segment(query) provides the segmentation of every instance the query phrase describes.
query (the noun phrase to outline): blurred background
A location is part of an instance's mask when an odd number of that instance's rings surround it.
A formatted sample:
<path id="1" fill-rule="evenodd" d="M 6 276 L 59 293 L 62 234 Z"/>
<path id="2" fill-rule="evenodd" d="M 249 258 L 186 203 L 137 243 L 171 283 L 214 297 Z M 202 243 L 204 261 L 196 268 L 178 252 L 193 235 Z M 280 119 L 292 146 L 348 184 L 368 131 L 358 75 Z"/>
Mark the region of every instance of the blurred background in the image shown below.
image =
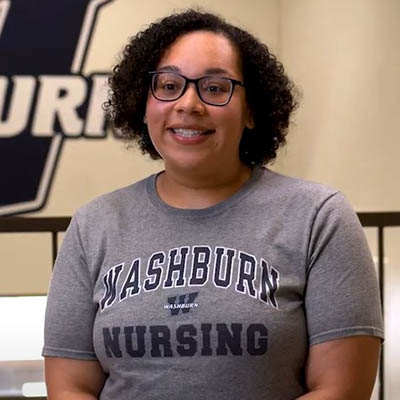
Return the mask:
<path id="1" fill-rule="evenodd" d="M 4 221 L 13 217 L 70 217 L 79 206 L 104 193 L 132 183 L 162 169 L 162 163 L 153 161 L 135 149 L 129 148 L 106 127 L 100 105 L 106 98 L 106 78 L 128 39 L 156 19 L 188 7 L 198 7 L 218 13 L 261 39 L 279 59 L 302 93 L 301 104 L 293 119 L 287 145 L 271 168 L 283 173 L 320 182 L 337 188 L 345 194 L 358 213 L 374 213 L 367 226 L 384 222 L 391 226 L 378 230 L 375 226 L 364 227 L 378 269 L 379 234 L 382 239 L 385 307 L 384 382 L 385 400 L 396 400 L 400 391 L 400 345 L 394 338 L 400 327 L 400 319 L 397 315 L 400 303 L 400 225 L 388 219 L 388 213 L 400 212 L 400 175 L 399 171 L 400 57 L 400 0 L 204 0 L 200 2 L 157 0 L 58 0 L 55 6 L 51 0 L 0 0 L 0 187 L 0 291 L 0 399 L 45 396 L 41 353 L 44 309 L 54 250 L 62 241 L 62 220 L 56 234 L 47 233 L 43 225 L 37 225 L 37 232 L 6 232 Z M 378 381 L 372 399 L 379 399 Z"/>

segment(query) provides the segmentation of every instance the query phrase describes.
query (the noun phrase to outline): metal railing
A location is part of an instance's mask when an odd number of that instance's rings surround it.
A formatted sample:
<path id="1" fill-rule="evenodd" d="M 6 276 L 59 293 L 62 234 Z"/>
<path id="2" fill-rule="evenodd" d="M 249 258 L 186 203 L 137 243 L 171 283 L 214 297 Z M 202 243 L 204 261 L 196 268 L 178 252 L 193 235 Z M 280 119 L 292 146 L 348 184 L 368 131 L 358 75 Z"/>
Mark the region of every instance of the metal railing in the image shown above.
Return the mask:
<path id="1" fill-rule="evenodd" d="M 400 212 L 359 212 L 358 216 L 363 227 L 370 227 L 377 228 L 377 239 L 378 247 L 377 251 L 378 263 L 378 270 L 382 315 L 384 315 L 385 307 L 384 298 L 385 274 L 384 261 L 385 257 L 384 234 L 384 229 L 388 227 L 400 227 Z M 385 354 L 383 348 L 380 354 L 379 373 L 379 400 L 385 400 L 385 389 L 384 385 L 385 379 Z"/>
<path id="2" fill-rule="evenodd" d="M 35 218 L 21 217 L 0 217 L 0 233 L 8 233 L 47 232 L 51 234 L 52 258 L 54 263 L 57 254 L 58 246 L 58 233 L 66 231 L 72 217 L 43 217 Z M 385 275 L 384 264 L 385 251 L 384 240 L 384 230 L 388 227 L 400 227 L 400 212 L 359 212 L 357 214 L 363 227 L 370 227 L 377 228 L 377 237 L 378 247 L 377 251 L 379 280 L 382 311 L 384 311 L 384 279 Z M 385 373 L 384 366 L 384 350 L 381 354 L 379 373 L 379 400 L 385 400 L 384 388 Z"/>

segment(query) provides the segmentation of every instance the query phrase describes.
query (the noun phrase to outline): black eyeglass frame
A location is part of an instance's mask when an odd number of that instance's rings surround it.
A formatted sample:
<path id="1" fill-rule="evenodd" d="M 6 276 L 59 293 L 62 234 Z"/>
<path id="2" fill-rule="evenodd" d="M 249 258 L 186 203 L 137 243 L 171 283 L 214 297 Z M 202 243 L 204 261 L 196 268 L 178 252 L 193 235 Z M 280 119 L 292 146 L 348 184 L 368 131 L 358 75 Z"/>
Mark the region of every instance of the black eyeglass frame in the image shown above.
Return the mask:
<path id="1" fill-rule="evenodd" d="M 187 89 L 189 83 L 194 83 L 196 90 L 198 96 L 203 103 L 214 106 L 223 106 L 227 105 L 230 101 L 232 97 L 234 90 L 237 85 L 245 87 L 244 82 L 230 78 L 217 76 L 221 79 L 227 80 L 231 82 L 231 89 L 226 102 L 219 104 L 211 103 L 203 99 L 199 87 L 198 82 L 203 79 L 208 78 L 212 78 L 216 76 L 209 75 L 194 79 L 187 78 L 187 77 L 177 72 L 173 71 L 151 71 L 147 74 L 149 74 L 151 78 L 150 88 L 153 96 L 156 100 L 168 102 L 175 101 L 182 97 L 185 93 Z M 169 99 L 162 99 L 156 96 L 154 88 L 155 78 L 157 75 L 165 73 L 177 75 L 183 78 L 185 82 L 184 86 L 180 95 L 175 98 Z"/>

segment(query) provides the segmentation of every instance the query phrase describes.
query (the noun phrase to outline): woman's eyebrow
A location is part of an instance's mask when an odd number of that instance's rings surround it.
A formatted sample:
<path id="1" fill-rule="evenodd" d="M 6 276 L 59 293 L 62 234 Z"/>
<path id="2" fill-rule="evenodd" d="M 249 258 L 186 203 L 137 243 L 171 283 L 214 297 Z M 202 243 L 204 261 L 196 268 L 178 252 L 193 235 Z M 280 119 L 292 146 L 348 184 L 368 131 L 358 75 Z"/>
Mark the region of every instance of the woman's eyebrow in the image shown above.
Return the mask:
<path id="1" fill-rule="evenodd" d="M 206 69 L 205 72 L 207 74 L 227 74 L 228 72 L 228 71 L 222 68 L 208 68 L 210 69 Z"/>
<path id="2" fill-rule="evenodd" d="M 159 71 L 166 71 L 177 72 L 181 72 L 181 71 L 177 66 L 171 65 L 165 65 L 167 66 L 163 66 L 157 69 Z"/>
<path id="3" fill-rule="evenodd" d="M 207 68 L 204 72 L 204 74 L 228 74 L 229 72 L 225 69 L 217 67 L 213 67 L 211 68 Z M 157 69 L 159 71 L 168 71 L 181 73 L 182 71 L 177 66 L 173 65 L 164 65 L 166 66 L 162 66 Z"/>

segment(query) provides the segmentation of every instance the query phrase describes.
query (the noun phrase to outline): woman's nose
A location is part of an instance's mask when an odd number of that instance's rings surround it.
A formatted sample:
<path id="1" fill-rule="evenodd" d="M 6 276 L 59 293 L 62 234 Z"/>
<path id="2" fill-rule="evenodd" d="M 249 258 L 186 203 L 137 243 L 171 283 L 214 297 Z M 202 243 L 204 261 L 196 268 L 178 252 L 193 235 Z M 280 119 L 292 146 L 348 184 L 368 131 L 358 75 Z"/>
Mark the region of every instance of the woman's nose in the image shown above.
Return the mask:
<path id="1" fill-rule="evenodd" d="M 205 109 L 205 105 L 200 98 L 198 94 L 195 86 L 193 83 L 189 83 L 187 88 L 184 94 L 177 101 L 176 99 L 175 108 L 176 110 L 181 112 L 196 113 L 200 114 L 204 113 Z"/>

